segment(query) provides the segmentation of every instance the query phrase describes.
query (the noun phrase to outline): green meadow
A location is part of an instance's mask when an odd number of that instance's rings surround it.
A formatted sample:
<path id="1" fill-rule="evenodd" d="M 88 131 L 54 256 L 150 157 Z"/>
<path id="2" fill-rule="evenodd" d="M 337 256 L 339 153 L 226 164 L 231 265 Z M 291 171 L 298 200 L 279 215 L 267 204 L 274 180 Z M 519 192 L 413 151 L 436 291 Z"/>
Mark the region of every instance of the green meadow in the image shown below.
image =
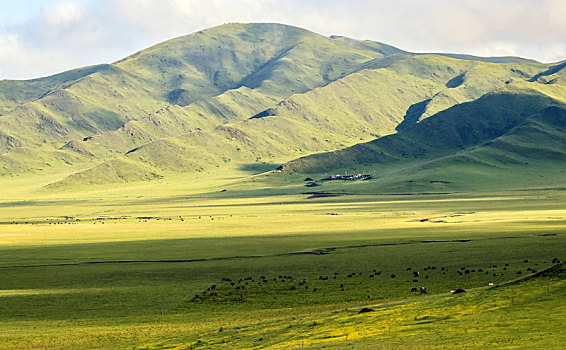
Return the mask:
<path id="1" fill-rule="evenodd" d="M 93 348 L 126 349 L 291 348 L 484 348 L 488 347 L 559 348 L 564 341 L 564 268 L 556 261 L 563 259 L 566 240 L 566 192 L 560 188 L 501 192 L 460 192 L 404 195 L 363 193 L 331 197 L 312 197 L 303 183 L 276 173 L 254 176 L 232 173 L 232 177 L 161 180 L 120 187 L 101 186 L 63 191 L 45 190 L 37 177 L 2 178 L 6 194 L 0 205 L 0 349 L 64 349 Z M 248 183 L 262 180 L 264 190 L 255 190 Z M 371 307 L 376 312 L 356 314 L 363 307 Z M 265 185 L 271 181 L 279 187 L 279 193 Z M 452 295 L 450 291 L 462 288 L 468 292 Z M 426 287 L 427 295 L 420 295 L 420 287 Z"/>

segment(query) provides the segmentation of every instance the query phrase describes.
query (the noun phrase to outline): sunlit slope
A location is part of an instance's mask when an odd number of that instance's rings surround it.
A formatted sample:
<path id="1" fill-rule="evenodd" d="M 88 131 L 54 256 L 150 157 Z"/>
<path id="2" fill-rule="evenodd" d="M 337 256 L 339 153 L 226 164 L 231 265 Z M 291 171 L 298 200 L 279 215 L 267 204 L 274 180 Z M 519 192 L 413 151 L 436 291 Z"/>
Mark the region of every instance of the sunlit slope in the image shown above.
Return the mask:
<path id="1" fill-rule="evenodd" d="M 6 152 L 18 147 L 41 148 L 42 157 L 51 160 L 53 167 L 65 164 L 55 152 L 70 141 L 99 139 L 91 145 L 83 145 L 97 158 L 104 158 L 114 152 L 123 153 L 141 144 L 196 129 L 211 129 L 228 121 L 248 118 L 295 92 L 303 92 L 326 84 L 359 69 L 363 63 L 384 56 L 378 43 L 357 46 L 343 40 L 327 38 L 299 28 L 274 24 L 234 25 L 217 27 L 175 39 L 142 51 L 112 65 L 106 65 L 70 72 L 36 81 L 14 82 L 0 82 L 0 96 L 5 113 L 0 120 L 0 127 L 4 134 L 2 140 Z M 6 172 L 35 169 L 36 165 L 24 163 L 19 167 L 4 165 Z M 386 52 L 399 51 L 383 44 Z M 166 107 L 167 112 L 156 118 Z M 64 153 L 74 149 L 64 148 Z"/>
<path id="2" fill-rule="evenodd" d="M 413 58 L 405 57 L 391 60 L 386 67 L 362 70 L 324 86 L 302 94 L 296 94 L 246 120 L 227 124 L 205 134 L 189 132 L 176 140 L 182 147 L 182 157 L 167 157 L 162 151 L 163 142 L 151 142 L 128 153 L 128 157 L 144 160 L 158 167 L 201 170 L 229 163 L 249 164 L 256 162 L 279 163 L 306 153 L 333 150 L 377 137 L 394 133 L 396 128 L 416 123 L 419 118 L 411 121 L 407 111 L 423 101 L 433 101 L 436 109 L 442 109 L 477 98 L 487 92 L 497 90 L 513 79 L 521 79 L 517 66 L 455 60 L 439 56 L 432 55 Z M 467 77 L 456 87 L 451 82 L 467 73 Z M 537 71 L 541 66 L 522 67 L 526 70 Z M 449 94 L 453 96 L 448 100 L 441 99 Z"/>
<path id="3" fill-rule="evenodd" d="M 90 67 L 86 67 L 73 70 L 47 77 L 24 81 L 12 80 L 0 80 L 0 115 L 5 114 L 18 105 L 38 99 L 46 95 L 50 92 L 65 87 L 82 78 L 105 68 L 107 65 L 98 65 Z"/>
<path id="4" fill-rule="evenodd" d="M 216 95 L 226 90 L 245 86 L 272 95 L 285 96 L 295 92 L 304 92 L 325 84 L 358 69 L 359 64 L 383 55 L 381 45 L 352 45 L 342 40 L 334 40 L 299 28 L 276 24 L 230 24 L 209 29 L 165 42 L 131 56 L 117 63 L 119 67 L 136 72 L 167 87 L 169 99 L 182 99 L 179 104 L 188 104 L 204 97 Z M 388 52 L 401 51 L 384 45 Z"/>
<path id="5" fill-rule="evenodd" d="M 356 40 L 337 36 L 325 37 L 299 28 L 276 24 L 228 24 L 201 31 L 150 47 L 113 64 L 90 67 L 30 81 L 0 81 L 0 102 L 3 114 L 0 118 L 0 174 L 7 175 L 22 173 L 60 173 L 63 183 L 69 173 L 74 184 L 104 182 L 97 169 L 113 169 L 110 173 L 122 173 L 129 168 L 149 176 L 108 176 L 108 183 L 148 180 L 165 176 L 170 172 L 196 172 L 250 168 L 268 169 L 302 156 L 341 149 L 403 130 L 455 105 L 475 100 L 485 94 L 508 86 L 536 90 L 557 100 L 565 100 L 564 64 L 547 65 L 519 58 L 481 58 L 463 55 L 441 54 L 412 54 L 378 42 Z"/>

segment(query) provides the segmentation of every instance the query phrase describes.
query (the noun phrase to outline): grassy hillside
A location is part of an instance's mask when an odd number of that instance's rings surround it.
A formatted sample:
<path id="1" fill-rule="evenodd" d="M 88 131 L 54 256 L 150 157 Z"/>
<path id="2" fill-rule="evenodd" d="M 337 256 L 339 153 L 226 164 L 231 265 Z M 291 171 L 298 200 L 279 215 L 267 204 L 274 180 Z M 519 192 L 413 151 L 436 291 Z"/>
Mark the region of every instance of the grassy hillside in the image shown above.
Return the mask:
<path id="1" fill-rule="evenodd" d="M 84 77 L 107 68 L 107 65 L 96 65 L 98 66 L 87 67 L 69 71 L 47 77 L 24 81 L 10 80 L 0 80 L 0 115 L 5 114 L 18 105 L 38 99 L 48 94 L 53 91 L 63 88 Z"/>
<path id="2" fill-rule="evenodd" d="M 99 171 L 90 171 L 102 163 L 111 173 L 122 173 L 126 169 L 168 177 L 171 173 L 226 172 L 237 174 L 240 169 L 274 169 L 280 164 L 314 153 L 334 151 L 404 130 L 458 104 L 476 100 L 485 94 L 507 88 L 535 90 L 556 100 L 566 101 L 563 64 L 546 65 L 518 58 L 485 58 L 448 54 L 413 54 L 381 43 L 334 36 L 328 38 L 299 28 L 275 24 L 229 24 L 201 31 L 171 40 L 139 52 L 113 64 L 90 67 L 35 80 L 0 82 L 0 103 L 4 115 L 0 116 L 0 174 L 59 174 L 59 188 L 100 182 Z M 133 182 L 155 178 L 133 175 L 120 177 L 108 176 L 107 182 Z M 441 124 L 431 124 L 430 129 L 439 128 L 435 137 L 444 138 Z M 446 131 L 446 137 L 452 137 L 452 131 Z"/>
<path id="3" fill-rule="evenodd" d="M 448 109 L 418 123 L 404 128 L 396 134 L 338 151 L 305 157 L 285 164 L 284 169 L 290 172 L 321 175 L 330 173 L 361 172 L 363 168 L 375 175 L 376 179 L 360 185 L 367 190 L 373 181 L 376 189 L 393 191 L 404 190 L 441 190 L 495 188 L 502 186 L 506 188 L 537 186 L 544 184 L 563 185 L 566 179 L 562 170 L 566 160 L 564 151 L 566 136 L 564 127 L 566 119 L 564 104 L 538 92 L 518 90 L 511 88 L 486 95 L 472 102 L 464 103 Z M 549 179 L 540 179 L 546 175 Z"/>
<path id="4" fill-rule="evenodd" d="M 225 118 L 226 125 L 207 132 L 203 124 L 196 128 L 186 127 L 184 135 L 175 137 L 175 143 L 182 145 L 185 161 L 171 163 L 161 156 L 159 149 L 151 150 L 161 144 L 153 142 L 162 137 L 175 136 L 174 132 L 158 134 L 167 128 L 161 111 L 150 120 L 136 121 L 139 141 L 130 136 L 131 142 L 121 145 L 113 132 L 87 141 L 111 145 L 122 154 L 136 149 L 143 144 L 145 154 L 144 159 L 158 167 L 184 169 L 209 170 L 221 166 L 237 164 L 241 165 L 265 162 L 276 164 L 308 153 L 332 150 L 395 132 L 396 128 L 418 122 L 433 110 L 447 108 L 461 102 L 472 100 L 487 92 L 498 89 L 519 74 L 509 67 L 483 63 L 459 61 L 438 56 L 420 56 L 414 59 L 398 58 L 389 62 L 387 66 L 376 69 L 364 69 L 325 86 L 302 94 L 296 94 L 280 102 L 273 107 L 240 121 L 230 121 Z M 233 106 L 239 101 L 266 96 L 244 87 L 208 100 L 215 104 L 196 103 L 186 107 L 186 113 L 204 115 L 210 111 L 221 117 L 227 114 L 245 116 L 245 111 L 253 111 L 253 106 L 261 106 L 277 99 L 263 100 L 256 104 L 250 103 L 242 112 L 231 109 L 227 112 L 225 106 Z M 412 122 L 406 111 L 427 100 L 426 108 Z M 467 75 L 457 87 L 448 83 L 463 75 Z M 483 71 L 489 79 L 479 79 Z M 537 67 L 526 67 L 533 70 Z"/>
<path id="5" fill-rule="evenodd" d="M 72 141 L 98 139 L 91 151 L 96 158 L 102 159 L 116 153 L 122 154 L 141 144 L 139 138 L 127 130 L 127 124 L 133 121 L 146 144 L 159 138 L 183 134 L 190 130 L 210 130 L 229 121 L 246 119 L 276 103 L 293 93 L 307 91 L 326 84 L 359 69 L 364 62 L 383 56 L 379 44 L 353 46 L 348 42 L 328 38 L 297 28 L 275 24 L 235 25 L 222 26 L 175 39 L 137 53 L 114 64 L 83 69 L 33 81 L 13 82 L 0 82 L 0 93 L 4 114 L 0 120 L 0 129 L 9 137 L 36 149 L 55 150 Z M 14 148 L 14 142 L 3 140 L 3 149 Z M 11 167 L 6 172 L 15 172 L 17 168 Z M 387 53 L 397 51 L 387 46 Z M 22 163 L 21 168 L 34 168 Z M 51 163 L 59 163 L 55 158 Z"/>

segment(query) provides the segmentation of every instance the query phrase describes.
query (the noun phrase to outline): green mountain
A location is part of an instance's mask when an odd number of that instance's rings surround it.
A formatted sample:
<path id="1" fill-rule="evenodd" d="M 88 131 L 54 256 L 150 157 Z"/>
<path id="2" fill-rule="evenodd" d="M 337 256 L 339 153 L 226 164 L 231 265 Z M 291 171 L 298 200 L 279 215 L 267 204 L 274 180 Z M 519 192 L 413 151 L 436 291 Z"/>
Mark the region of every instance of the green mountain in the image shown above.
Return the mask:
<path id="1" fill-rule="evenodd" d="M 112 64 L 89 67 L 29 81 L 0 81 L 0 175 L 31 174 L 55 174 L 48 188 L 82 185 L 155 180 L 177 173 L 225 171 L 264 171 L 285 163 L 284 168 L 294 172 L 321 173 L 378 164 L 388 167 L 415 159 L 423 172 L 430 171 L 432 162 L 446 166 L 460 162 L 467 157 L 482 158 L 482 163 L 498 164 L 496 152 L 520 153 L 519 148 L 537 143 L 544 146 L 532 154 L 544 153 L 560 163 L 563 134 L 545 116 L 560 111 L 566 101 L 565 62 L 550 65 L 515 57 L 486 58 L 453 54 L 414 54 L 377 42 L 356 40 L 338 36 L 326 37 L 299 28 L 276 24 L 229 24 L 201 31 L 156 45 Z M 536 134 L 515 134 L 520 127 L 528 124 L 540 131 Z M 522 154 L 520 160 L 527 164 L 530 157 Z"/>
<path id="2" fill-rule="evenodd" d="M 566 178 L 566 105 L 539 92 L 510 89 L 502 89 L 470 102 L 460 104 L 438 113 L 421 122 L 407 127 L 394 134 L 337 151 L 313 155 L 297 159 L 284 165 L 285 171 L 313 174 L 360 172 L 364 169 L 371 170 L 382 182 L 380 188 L 387 191 L 428 191 L 440 188 L 444 190 L 493 189 L 550 186 L 563 186 Z"/>

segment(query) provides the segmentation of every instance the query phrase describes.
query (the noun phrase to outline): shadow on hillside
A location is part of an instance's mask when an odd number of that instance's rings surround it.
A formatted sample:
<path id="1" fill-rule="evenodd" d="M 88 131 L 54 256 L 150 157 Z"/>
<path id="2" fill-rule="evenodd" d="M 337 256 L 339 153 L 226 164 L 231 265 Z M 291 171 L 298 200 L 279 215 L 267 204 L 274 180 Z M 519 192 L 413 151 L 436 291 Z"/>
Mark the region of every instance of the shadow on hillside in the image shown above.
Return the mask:
<path id="1" fill-rule="evenodd" d="M 260 162 L 256 162 L 258 163 L 253 163 L 245 164 L 239 167 L 240 170 L 252 173 L 253 174 L 259 174 L 268 171 L 277 169 L 280 165 L 281 164 L 270 163 Z"/>

